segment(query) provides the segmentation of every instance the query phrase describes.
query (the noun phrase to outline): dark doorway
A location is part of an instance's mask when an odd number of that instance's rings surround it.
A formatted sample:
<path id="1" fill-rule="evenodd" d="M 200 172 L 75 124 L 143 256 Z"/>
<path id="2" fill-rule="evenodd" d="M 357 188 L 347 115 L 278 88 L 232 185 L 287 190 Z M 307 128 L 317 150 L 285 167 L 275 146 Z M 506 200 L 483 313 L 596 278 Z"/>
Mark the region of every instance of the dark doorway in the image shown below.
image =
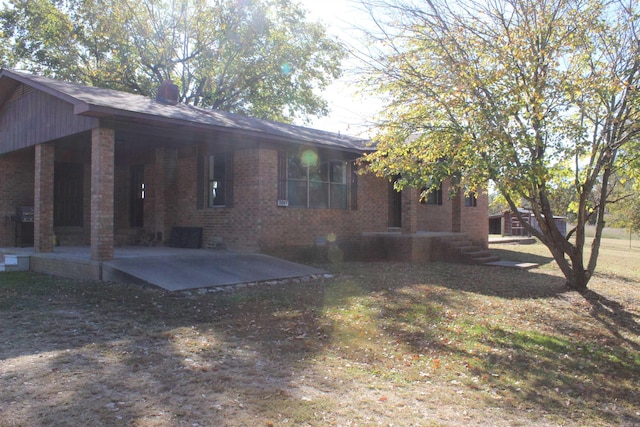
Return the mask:
<path id="1" fill-rule="evenodd" d="M 54 226 L 83 226 L 83 209 L 84 201 L 83 178 L 83 165 L 74 163 L 56 163 L 54 171 Z"/>
<path id="2" fill-rule="evenodd" d="M 131 166 L 130 177 L 131 181 L 130 193 L 131 191 L 130 217 L 131 227 L 143 227 L 144 223 L 144 202 L 145 196 L 144 165 Z"/>
<path id="3" fill-rule="evenodd" d="M 388 227 L 400 228 L 402 219 L 402 193 L 394 189 L 394 182 L 389 182 L 389 204 L 388 223 Z"/>

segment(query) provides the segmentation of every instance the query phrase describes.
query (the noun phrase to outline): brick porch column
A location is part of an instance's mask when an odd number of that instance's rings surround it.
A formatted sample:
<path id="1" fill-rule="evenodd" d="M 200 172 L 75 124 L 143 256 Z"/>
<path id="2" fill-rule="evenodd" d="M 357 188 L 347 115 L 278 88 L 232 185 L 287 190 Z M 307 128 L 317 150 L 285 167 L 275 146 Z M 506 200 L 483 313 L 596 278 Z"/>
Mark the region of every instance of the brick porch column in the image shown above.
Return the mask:
<path id="1" fill-rule="evenodd" d="M 460 188 L 454 196 L 451 201 L 452 205 L 452 231 L 457 233 L 461 232 L 462 220 L 461 216 L 462 204 L 464 203 L 463 192 Z"/>
<path id="2" fill-rule="evenodd" d="M 92 129 L 91 169 L 91 259 L 98 261 L 107 261 L 113 259 L 114 245 L 114 169 L 115 133 L 113 129 L 101 128 Z"/>
<path id="3" fill-rule="evenodd" d="M 34 248 L 36 252 L 53 252 L 53 240 L 54 232 L 53 228 L 54 178 L 54 169 L 55 147 L 53 144 L 39 144 L 35 146 L 35 170 L 34 193 Z"/>
<path id="4" fill-rule="evenodd" d="M 402 233 L 407 234 L 413 234 L 417 232 L 418 226 L 419 191 L 410 187 L 408 187 L 403 190 L 402 205 Z"/>

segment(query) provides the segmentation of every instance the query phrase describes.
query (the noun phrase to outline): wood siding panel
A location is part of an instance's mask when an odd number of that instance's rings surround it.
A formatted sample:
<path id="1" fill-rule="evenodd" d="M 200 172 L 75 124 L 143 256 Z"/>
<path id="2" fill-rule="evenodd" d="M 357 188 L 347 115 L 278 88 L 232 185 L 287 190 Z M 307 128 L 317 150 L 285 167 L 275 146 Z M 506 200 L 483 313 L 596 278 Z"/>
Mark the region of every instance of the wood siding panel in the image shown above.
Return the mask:
<path id="1" fill-rule="evenodd" d="M 0 154 L 26 148 L 41 143 L 86 131 L 98 126 L 98 120 L 94 118 L 75 115 L 73 111 L 73 105 L 40 91 L 34 90 L 26 90 L 24 85 L 16 90 L 17 94 L 0 109 Z"/>

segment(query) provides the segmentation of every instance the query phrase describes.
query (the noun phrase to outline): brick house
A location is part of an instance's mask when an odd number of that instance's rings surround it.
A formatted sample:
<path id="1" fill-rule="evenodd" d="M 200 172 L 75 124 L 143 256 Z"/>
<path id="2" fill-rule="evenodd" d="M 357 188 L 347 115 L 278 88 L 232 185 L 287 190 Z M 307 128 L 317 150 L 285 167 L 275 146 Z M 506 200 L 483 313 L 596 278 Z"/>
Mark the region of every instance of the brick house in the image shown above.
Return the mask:
<path id="1" fill-rule="evenodd" d="M 476 245 L 487 247 L 487 195 L 468 200 L 461 194 L 450 199 L 447 182 L 427 203 L 419 203 L 418 189 L 395 193 L 385 179 L 358 173 L 355 161 L 371 149 L 363 139 L 179 104 L 172 97 L 172 85 L 160 87 L 158 99 L 69 83 L 11 70 L 0 71 L 0 219 L 0 248 L 22 244 L 33 245 L 36 252 L 55 252 L 55 245 L 90 247 L 92 261 L 105 261 L 113 258 L 114 247 L 136 244 L 147 245 L 187 245 L 208 248 L 216 247 L 277 253 L 293 248 L 311 247 L 335 239 L 339 242 L 357 241 L 368 233 L 388 233 L 412 235 L 428 232 L 464 232 Z M 33 207 L 32 228 L 15 213 L 19 207 Z"/>

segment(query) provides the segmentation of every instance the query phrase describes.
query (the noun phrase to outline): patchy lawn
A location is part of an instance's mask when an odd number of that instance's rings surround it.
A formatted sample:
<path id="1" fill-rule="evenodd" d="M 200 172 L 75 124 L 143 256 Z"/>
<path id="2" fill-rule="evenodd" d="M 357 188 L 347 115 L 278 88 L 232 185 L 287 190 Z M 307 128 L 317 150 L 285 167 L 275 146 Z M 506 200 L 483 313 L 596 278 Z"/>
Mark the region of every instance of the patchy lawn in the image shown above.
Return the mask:
<path id="1" fill-rule="evenodd" d="M 214 294 L 171 294 L 154 289 L 67 280 L 26 273 L 0 273 L 0 426 L 108 425 L 113 426 L 367 426 L 556 425 L 561 426 L 640 425 L 640 249 L 605 241 L 602 257 L 602 271 L 591 283 L 591 292 L 585 296 L 566 291 L 557 269 L 541 245 L 516 246 L 502 245 L 495 250 L 503 257 L 542 263 L 540 268 L 529 271 L 437 263 L 420 266 L 397 263 L 347 263 L 329 266 L 335 278 L 288 285 L 266 286 Z"/>

